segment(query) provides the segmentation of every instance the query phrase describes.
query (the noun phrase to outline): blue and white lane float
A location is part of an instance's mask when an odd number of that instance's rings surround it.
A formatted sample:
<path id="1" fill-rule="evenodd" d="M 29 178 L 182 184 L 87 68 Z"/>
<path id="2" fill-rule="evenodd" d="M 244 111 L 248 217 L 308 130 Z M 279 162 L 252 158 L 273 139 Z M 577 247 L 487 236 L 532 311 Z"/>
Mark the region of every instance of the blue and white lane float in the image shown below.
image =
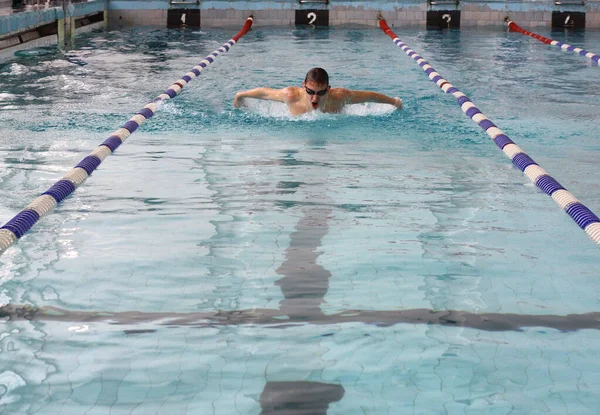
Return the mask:
<path id="1" fill-rule="evenodd" d="M 600 56 L 596 54 L 574 46 L 554 40 L 545 37 L 530 31 L 525 30 L 512 21 L 507 22 L 509 29 L 534 38 L 546 44 L 550 45 L 555 46 L 563 50 L 577 53 L 582 56 L 586 57 L 599 64 Z"/>
<path id="2" fill-rule="evenodd" d="M 600 219 L 554 179 L 534 161 L 478 109 L 465 94 L 460 91 L 437 73 L 432 66 L 414 51 L 404 44 L 390 28 L 384 20 L 380 19 L 379 24 L 384 33 L 388 35 L 407 55 L 418 63 L 432 81 L 445 92 L 454 96 L 457 100 L 463 112 L 481 127 L 495 143 L 530 180 L 539 188 L 551 197 L 586 233 L 596 244 L 600 245 Z"/>
<path id="3" fill-rule="evenodd" d="M 154 115 L 158 108 L 160 103 L 176 97 L 184 87 L 188 83 L 194 78 L 199 76 L 204 68 L 213 63 L 215 58 L 228 50 L 243 36 L 250 30 L 253 22 L 253 16 L 249 16 L 240 31 L 231 39 L 209 55 L 161 94 L 144 107 L 140 111 L 114 132 L 100 145 L 80 162 L 62 178 L 41 195 L 35 199 L 19 213 L 0 228 L 0 255 L 26 233 L 41 217 L 54 209 L 58 204 L 72 193 L 77 187 L 83 183 L 108 155 L 112 154 L 141 124 Z"/>

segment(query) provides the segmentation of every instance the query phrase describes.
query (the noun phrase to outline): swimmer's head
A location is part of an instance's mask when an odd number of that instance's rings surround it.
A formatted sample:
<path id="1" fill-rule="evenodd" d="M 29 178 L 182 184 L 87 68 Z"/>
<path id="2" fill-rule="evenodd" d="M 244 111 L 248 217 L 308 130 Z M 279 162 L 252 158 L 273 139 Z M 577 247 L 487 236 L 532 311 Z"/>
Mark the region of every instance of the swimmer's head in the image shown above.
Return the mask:
<path id="1" fill-rule="evenodd" d="M 302 85 L 314 110 L 318 109 L 321 100 L 330 89 L 328 73 L 323 68 L 313 68 L 308 72 Z"/>
<path id="2" fill-rule="evenodd" d="M 315 67 L 308 71 L 305 77 L 304 84 L 310 81 L 320 85 L 329 85 L 329 77 L 327 72 L 322 68 Z"/>

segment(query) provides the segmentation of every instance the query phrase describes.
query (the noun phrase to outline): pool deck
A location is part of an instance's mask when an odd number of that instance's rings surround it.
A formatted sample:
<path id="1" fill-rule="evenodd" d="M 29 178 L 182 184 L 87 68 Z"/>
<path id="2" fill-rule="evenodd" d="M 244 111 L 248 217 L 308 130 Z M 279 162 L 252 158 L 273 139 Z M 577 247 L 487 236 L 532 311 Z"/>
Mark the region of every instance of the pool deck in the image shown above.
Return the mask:
<path id="1" fill-rule="evenodd" d="M 14 4 L 12 0 L 10 1 L 0 0 L 0 16 L 4 16 L 22 12 L 33 11 L 44 9 L 51 7 L 49 4 L 41 4 L 18 6 L 17 7 L 12 4 Z"/>
<path id="2" fill-rule="evenodd" d="M 106 23 L 107 0 L 89 0 L 73 1 L 51 0 L 0 0 L 0 62 L 12 57 L 16 51 L 42 46 L 57 44 L 62 48 L 65 44 L 65 40 L 73 37 L 78 33 L 103 27 Z"/>
<path id="3" fill-rule="evenodd" d="M 1 20 L 11 20 L 26 14 L 44 14 L 62 10 L 64 14 L 74 13 L 78 16 L 100 9 L 109 12 L 108 19 L 112 26 L 167 26 L 167 14 L 172 9 L 198 9 L 201 13 L 201 27 L 238 26 L 251 12 L 255 17 L 255 26 L 287 26 L 297 24 L 298 13 L 314 11 L 327 14 L 327 25 L 361 24 L 369 26 L 377 26 L 377 17 L 381 13 L 391 26 L 408 27 L 424 27 L 428 20 L 427 14 L 432 12 L 449 11 L 460 12 L 460 27 L 505 26 L 504 18 L 508 17 L 526 28 L 551 26 L 553 12 L 585 14 L 585 28 L 600 28 L 600 0 L 521 0 L 493 0 L 489 1 L 473 0 L 442 1 L 418 0 L 372 0 L 368 1 L 346 0 L 306 0 L 302 2 L 281 0 L 205 0 L 198 2 L 191 0 L 179 0 L 175 2 L 168 0 L 0 0 L 0 40 L 6 32 Z"/>

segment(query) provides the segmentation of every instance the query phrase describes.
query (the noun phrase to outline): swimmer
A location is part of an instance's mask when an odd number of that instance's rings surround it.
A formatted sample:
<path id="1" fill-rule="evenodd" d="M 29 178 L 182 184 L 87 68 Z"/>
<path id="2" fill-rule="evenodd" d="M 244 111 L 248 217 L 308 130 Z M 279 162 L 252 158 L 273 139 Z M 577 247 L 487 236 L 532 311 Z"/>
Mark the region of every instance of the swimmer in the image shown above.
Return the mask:
<path id="1" fill-rule="evenodd" d="M 323 68 L 313 68 L 307 74 L 301 88 L 293 86 L 281 89 L 259 88 L 238 92 L 235 97 L 233 104 L 236 109 L 245 105 L 244 99 L 249 98 L 282 102 L 286 104 L 292 115 L 298 115 L 317 110 L 326 113 L 339 113 L 346 105 L 370 102 L 381 103 L 393 105 L 398 109 L 402 109 L 402 99 L 394 98 L 377 92 L 345 89 L 346 88 L 331 88 L 329 84 L 329 76 Z"/>

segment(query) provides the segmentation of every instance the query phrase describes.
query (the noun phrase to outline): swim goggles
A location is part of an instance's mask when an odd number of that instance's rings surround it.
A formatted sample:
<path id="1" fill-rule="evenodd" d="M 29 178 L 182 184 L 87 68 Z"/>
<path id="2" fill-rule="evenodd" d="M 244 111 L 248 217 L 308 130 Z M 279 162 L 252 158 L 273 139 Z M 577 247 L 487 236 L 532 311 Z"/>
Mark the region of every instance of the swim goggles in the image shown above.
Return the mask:
<path id="1" fill-rule="evenodd" d="M 322 90 L 316 91 L 313 90 L 305 86 L 305 91 L 306 89 L 307 94 L 312 95 L 322 96 L 326 94 L 329 88 L 329 86 Z"/>

